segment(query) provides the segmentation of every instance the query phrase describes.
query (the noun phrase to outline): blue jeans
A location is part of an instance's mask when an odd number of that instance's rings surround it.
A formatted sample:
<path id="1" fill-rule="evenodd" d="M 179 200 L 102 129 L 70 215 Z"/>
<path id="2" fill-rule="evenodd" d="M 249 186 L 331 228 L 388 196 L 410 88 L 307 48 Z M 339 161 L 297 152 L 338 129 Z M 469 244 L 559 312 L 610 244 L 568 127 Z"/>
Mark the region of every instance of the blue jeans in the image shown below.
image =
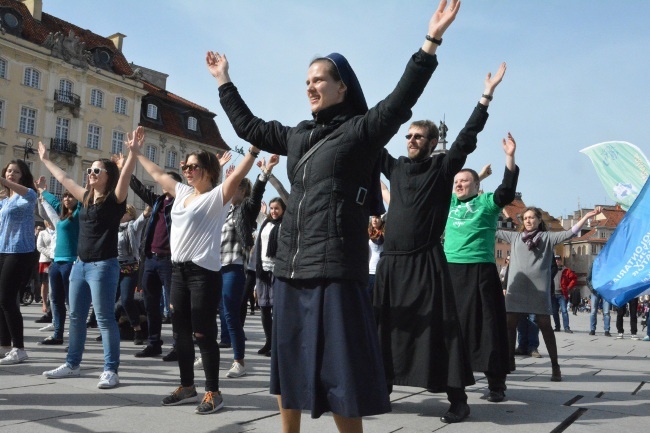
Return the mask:
<path id="1" fill-rule="evenodd" d="M 141 282 L 145 297 L 145 306 L 147 313 L 149 336 L 149 344 L 153 346 L 158 346 L 162 345 L 161 337 L 162 317 L 161 300 L 165 300 L 165 292 L 171 290 L 172 270 L 172 265 L 171 258 L 160 258 L 153 256 L 145 259 L 144 264 L 144 269 Z M 167 307 L 169 306 L 169 296 L 166 303 Z"/>
<path id="2" fill-rule="evenodd" d="M 235 361 L 244 359 L 245 351 L 245 338 L 243 328 L 240 319 L 240 309 L 244 294 L 245 280 L 245 274 L 243 265 L 228 265 L 221 268 L 223 283 L 222 297 L 220 311 L 222 331 L 221 334 L 221 342 L 226 344 L 231 343 L 233 348 L 234 356 Z"/>
<path id="3" fill-rule="evenodd" d="M 110 370 L 117 373 L 120 360 L 120 336 L 114 310 L 120 267 L 117 258 L 88 263 L 78 260 L 74 263 L 70 276 L 69 294 L 70 304 L 70 342 L 66 361 L 69 366 L 74 368 L 80 365 L 86 340 L 86 323 L 91 301 L 96 315 L 99 329 L 101 333 L 104 352 L 104 371 Z"/>
<path id="4" fill-rule="evenodd" d="M 562 318 L 563 326 L 565 330 L 569 330 L 569 317 L 567 307 L 567 301 L 562 294 L 553 294 L 551 298 L 552 302 L 553 317 L 554 319 L 556 329 L 560 329 L 559 318 L 559 311 L 563 312 L 562 313 Z"/>
<path id="5" fill-rule="evenodd" d="M 591 297 L 590 329 L 590 330 L 595 332 L 597 323 L 598 306 L 601 299 L 603 304 L 603 312 L 604 328 L 605 332 L 610 332 L 610 303 L 603 299 L 600 295 L 592 294 Z"/>
<path id="6" fill-rule="evenodd" d="M 530 314 L 528 315 L 521 315 L 517 326 L 518 338 L 518 342 L 517 346 L 526 352 L 529 353 L 539 347 L 539 328 L 535 321 L 535 314 Z"/>
<path id="7" fill-rule="evenodd" d="M 70 274 L 73 266 L 73 262 L 53 262 L 49 269 L 50 294 L 52 315 L 53 315 L 54 333 L 53 337 L 57 339 L 63 339 L 66 316 L 66 303 L 68 303 L 69 291 L 69 284 Z"/>

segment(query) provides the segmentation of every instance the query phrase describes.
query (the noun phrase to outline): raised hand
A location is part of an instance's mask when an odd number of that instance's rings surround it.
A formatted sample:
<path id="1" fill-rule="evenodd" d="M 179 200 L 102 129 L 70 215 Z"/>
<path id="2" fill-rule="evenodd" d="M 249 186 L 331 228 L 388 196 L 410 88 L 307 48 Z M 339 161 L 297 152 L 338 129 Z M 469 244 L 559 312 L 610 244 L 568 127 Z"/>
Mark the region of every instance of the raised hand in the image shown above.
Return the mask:
<path id="1" fill-rule="evenodd" d="M 34 182 L 34 186 L 39 193 L 43 193 L 42 192 L 47 190 L 47 185 L 45 176 L 41 176 Z"/>
<path id="2" fill-rule="evenodd" d="M 225 55 L 221 55 L 217 52 L 208 51 L 206 55 L 206 64 L 210 74 L 218 80 L 219 86 L 230 81 L 229 74 L 228 75 L 229 64 L 227 59 Z"/>
<path id="3" fill-rule="evenodd" d="M 492 95 L 495 89 L 502 80 L 506 71 L 506 64 L 507 63 L 503 62 L 493 77 L 489 71 L 484 81 L 485 88 L 483 93 L 487 95 Z"/>
<path id="4" fill-rule="evenodd" d="M 46 146 L 40 141 L 39 142 L 38 149 L 38 153 L 41 160 L 44 161 L 49 160 L 48 153 Z"/>
<path id="5" fill-rule="evenodd" d="M 232 157 L 232 155 L 230 151 L 225 151 L 220 157 L 217 153 L 218 160 L 221 167 L 225 166 L 231 159 Z"/>
<path id="6" fill-rule="evenodd" d="M 488 177 L 492 174 L 491 164 L 488 164 L 484 166 L 479 174 L 479 179 L 482 180 Z"/>
<path id="7" fill-rule="evenodd" d="M 516 149 L 516 143 L 510 132 L 508 132 L 507 140 L 506 138 L 502 139 L 502 143 L 504 151 L 504 153 L 508 156 L 514 156 Z"/>
<path id="8" fill-rule="evenodd" d="M 271 155 L 267 164 L 266 165 L 266 172 L 269 173 L 272 171 L 275 166 L 279 163 L 280 159 L 280 157 L 276 154 L 272 154 L 274 155 Z"/>
<path id="9" fill-rule="evenodd" d="M 118 153 L 120 154 L 113 154 L 110 159 L 117 165 L 119 171 L 120 170 L 121 171 L 124 165 L 124 161 L 125 159 L 123 153 Z"/>
<path id="10" fill-rule="evenodd" d="M 261 159 L 256 162 L 257 167 L 260 168 L 263 173 L 266 173 L 266 166 L 265 159 L 263 156 Z"/>
<path id="11" fill-rule="evenodd" d="M 227 169 L 225 173 L 225 178 L 228 178 L 235 170 L 235 166 L 231 164 Z"/>
<path id="12" fill-rule="evenodd" d="M 262 201 L 261 202 L 261 206 L 260 211 L 265 215 L 267 215 L 267 210 L 268 208 L 266 202 Z"/>
<path id="13" fill-rule="evenodd" d="M 429 23 L 428 34 L 429 35 L 437 39 L 442 38 L 443 34 L 455 19 L 460 7 L 461 3 L 459 0 L 452 0 L 448 8 L 447 6 L 447 0 L 441 0 L 437 9 L 432 16 Z"/>
<path id="14" fill-rule="evenodd" d="M 128 147 L 130 151 L 137 155 L 141 152 L 144 142 L 145 135 L 143 126 L 138 126 L 138 128 L 131 133 L 127 133 L 127 139 L 125 142 L 126 146 Z"/>
<path id="15" fill-rule="evenodd" d="M 147 205 L 144 210 L 143 213 L 145 217 L 145 218 L 150 216 L 152 211 L 152 207 L 148 205 Z"/>
<path id="16" fill-rule="evenodd" d="M 601 206 L 597 206 L 595 209 L 589 212 L 585 215 L 585 217 L 590 218 L 595 216 L 601 213 L 602 212 L 602 208 Z"/>

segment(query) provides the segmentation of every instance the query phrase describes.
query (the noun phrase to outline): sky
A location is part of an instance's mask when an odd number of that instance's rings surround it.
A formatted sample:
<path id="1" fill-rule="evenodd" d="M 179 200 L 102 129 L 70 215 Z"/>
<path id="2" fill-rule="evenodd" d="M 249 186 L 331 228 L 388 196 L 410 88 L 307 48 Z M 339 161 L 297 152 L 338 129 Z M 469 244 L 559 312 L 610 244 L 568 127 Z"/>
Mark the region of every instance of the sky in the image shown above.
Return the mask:
<path id="1" fill-rule="evenodd" d="M 570 1 L 464 0 L 455 22 L 446 32 L 437 53 L 439 66 L 413 111 L 413 119 L 446 120 L 450 143 L 463 127 L 482 93 L 484 76 L 505 61 L 509 65 L 504 79 L 495 92 L 487 125 L 479 137 L 477 150 L 469 156 L 466 166 L 479 170 L 490 162 L 495 173 L 481 184 L 484 191 L 492 191 L 499 185 L 506 160 L 500 142 L 510 130 L 517 142 L 516 164 L 521 168 L 518 188 L 526 204 L 540 207 L 559 218 L 579 209 L 600 204 L 612 205 L 597 177 L 589 159 L 578 151 L 596 143 L 615 140 L 634 143 L 650 158 L 650 55 L 650 0 L 574 0 Z M 308 0 L 137 0 L 43 0 L 43 11 L 106 37 L 118 32 L 127 35 L 122 49 L 128 61 L 169 74 L 167 90 L 199 104 L 217 114 L 215 119 L 225 141 L 232 147 L 250 146 L 236 136 L 218 100 L 218 85 L 205 66 L 205 52 L 211 50 L 226 54 L 230 64 L 230 75 L 252 112 L 258 117 L 292 126 L 311 117 L 304 83 L 310 60 L 335 51 L 345 55 L 359 78 L 370 107 L 392 92 L 409 58 L 421 46 L 437 2 L 426 0 L 331 0 L 327 2 Z M 406 155 L 407 122 L 386 147 L 395 156 Z M 288 186 L 284 160 L 273 172 Z M 269 185 L 265 199 L 273 198 L 275 191 Z"/>

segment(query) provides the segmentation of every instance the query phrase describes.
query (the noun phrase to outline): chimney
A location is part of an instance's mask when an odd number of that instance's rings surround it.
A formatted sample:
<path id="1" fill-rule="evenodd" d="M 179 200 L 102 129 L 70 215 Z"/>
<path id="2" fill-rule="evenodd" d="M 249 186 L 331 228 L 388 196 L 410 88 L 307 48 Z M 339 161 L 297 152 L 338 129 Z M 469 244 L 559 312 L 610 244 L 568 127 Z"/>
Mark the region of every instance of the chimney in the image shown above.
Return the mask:
<path id="1" fill-rule="evenodd" d="M 122 52 L 123 40 L 127 36 L 118 32 L 110 36 L 108 36 L 108 39 L 112 41 L 118 51 Z"/>
<path id="2" fill-rule="evenodd" d="M 42 14 L 42 0 L 21 0 L 27 8 L 34 19 L 41 22 Z"/>

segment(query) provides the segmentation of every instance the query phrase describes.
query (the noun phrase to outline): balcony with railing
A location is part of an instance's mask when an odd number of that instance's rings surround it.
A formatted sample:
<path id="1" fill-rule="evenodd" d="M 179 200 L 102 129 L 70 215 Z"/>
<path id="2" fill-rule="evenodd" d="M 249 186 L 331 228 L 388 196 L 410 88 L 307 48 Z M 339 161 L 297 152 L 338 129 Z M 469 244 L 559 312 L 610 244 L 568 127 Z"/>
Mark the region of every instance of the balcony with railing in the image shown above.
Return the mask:
<path id="1" fill-rule="evenodd" d="M 55 138 L 51 138 L 50 143 L 50 151 L 71 155 L 77 155 L 77 143 L 71 141 L 67 139 Z"/>
<path id="2" fill-rule="evenodd" d="M 69 91 L 55 90 L 54 95 L 54 107 L 55 111 L 65 108 L 69 108 L 74 116 L 78 117 L 80 107 L 81 103 L 80 96 L 74 93 Z"/>

